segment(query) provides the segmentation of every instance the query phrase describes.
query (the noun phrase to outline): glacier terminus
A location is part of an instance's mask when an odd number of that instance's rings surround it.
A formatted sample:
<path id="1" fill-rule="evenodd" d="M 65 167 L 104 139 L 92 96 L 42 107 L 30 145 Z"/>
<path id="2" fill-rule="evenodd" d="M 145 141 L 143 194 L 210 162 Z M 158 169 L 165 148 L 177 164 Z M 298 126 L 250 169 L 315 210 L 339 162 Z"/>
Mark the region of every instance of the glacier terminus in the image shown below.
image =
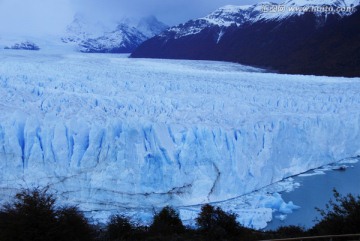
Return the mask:
<path id="1" fill-rule="evenodd" d="M 19 188 L 48 186 L 56 192 L 62 202 L 76 204 L 95 219 L 124 209 L 131 213 L 141 213 L 138 219 L 150 217 L 154 209 L 169 205 L 179 209 L 182 218 L 191 220 L 197 205 L 232 200 L 231 207 L 238 211 L 240 221 L 247 226 L 263 228 L 275 207 L 285 213 L 294 208 L 295 204 L 282 202 L 281 196 L 277 193 L 250 196 L 254 192 L 291 176 L 331 163 L 360 154 L 360 78 L 350 78 L 292 75 L 268 73 L 263 70 L 231 63 L 204 61 L 133 59 L 125 55 L 42 52 L 0 50 L 0 202 L 5 203 Z M 245 195 L 250 206 L 235 203 L 234 199 Z"/>

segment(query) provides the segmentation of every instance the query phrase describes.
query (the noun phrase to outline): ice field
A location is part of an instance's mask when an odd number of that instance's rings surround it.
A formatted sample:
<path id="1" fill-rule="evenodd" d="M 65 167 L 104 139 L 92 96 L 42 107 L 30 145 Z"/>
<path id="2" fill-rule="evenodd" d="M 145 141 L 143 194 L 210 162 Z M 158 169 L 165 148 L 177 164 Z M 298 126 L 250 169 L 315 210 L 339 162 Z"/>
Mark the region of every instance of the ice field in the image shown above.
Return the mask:
<path id="1" fill-rule="evenodd" d="M 145 59 L 130 59 L 125 55 L 35 52 L 0 50 L 0 202 L 4 202 L 20 188 L 49 185 L 57 194 L 63 203 L 76 204 L 97 221 L 112 213 L 123 211 L 147 222 L 155 209 L 169 204 L 179 209 L 181 217 L 191 223 L 199 204 L 210 202 L 220 203 L 229 200 L 225 207 L 239 212 L 239 221 L 248 227 L 263 228 L 270 219 L 274 210 L 286 213 L 297 207 L 292 203 L 285 203 L 277 192 L 294 188 L 290 180 L 275 184 L 268 191 L 252 192 L 289 177 L 331 163 L 360 154 L 360 78 L 343 78 L 285 75 L 266 73 L 259 69 L 223 62 Z"/>

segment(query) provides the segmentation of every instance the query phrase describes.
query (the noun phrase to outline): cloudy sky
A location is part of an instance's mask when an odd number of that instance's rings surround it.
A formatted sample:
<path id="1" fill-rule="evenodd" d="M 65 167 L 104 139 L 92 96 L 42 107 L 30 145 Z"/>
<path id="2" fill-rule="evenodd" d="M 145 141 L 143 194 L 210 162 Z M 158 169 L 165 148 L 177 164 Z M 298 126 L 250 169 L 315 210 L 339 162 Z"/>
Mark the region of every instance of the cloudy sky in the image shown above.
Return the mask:
<path id="1" fill-rule="evenodd" d="M 115 20 L 120 18 L 125 15 L 129 16 L 136 15 L 140 16 L 155 15 L 159 20 L 164 22 L 169 25 L 174 25 L 193 18 L 201 17 L 222 6 L 230 4 L 235 5 L 241 5 L 252 4 L 258 2 L 254 0 L 0 0 L 0 34 L 20 32 L 24 34 L 30 33 L 35 34 L 56 34 L 72 21 L 74 14 L 79 12 L 100 20 Z"/>

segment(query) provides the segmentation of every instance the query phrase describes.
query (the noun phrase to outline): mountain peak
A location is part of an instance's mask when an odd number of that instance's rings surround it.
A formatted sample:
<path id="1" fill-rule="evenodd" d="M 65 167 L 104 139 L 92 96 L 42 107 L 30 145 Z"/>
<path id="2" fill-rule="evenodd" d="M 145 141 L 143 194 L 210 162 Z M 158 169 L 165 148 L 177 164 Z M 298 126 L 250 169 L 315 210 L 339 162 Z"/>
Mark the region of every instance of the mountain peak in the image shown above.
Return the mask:
<path id="1" fill-rule="evenodd" d="M 153 16 L 146 17 L 141 19 L 128 17 L 124 16 L 120 21 L 109 23 L 102 22 L 97 20 L 88 19 L 80 14 L 76 14 L 73 21 L 68 27 L 66 36 L 62 38 L 62 41 L 66 43 L 72 43 L 78 46 L 76 48 L 82 52 L 101 52 L 122 53 L 126 53 L 130 52 L 145 40 L 163 31 L 167 26 L 159 21 Z"/>
<path id="2" fill-rule="evenodd" d="M 355 7 L 359 5 L 359 0 L 289 0 L 283 3 L 262 2 L 252 5 L 238 6 L 228 5 L 220 8 L 206 16 L 172 27 L 153 38 L 148 40 L 138 47 L 130 56 L 135 57 L 220 60 L 238 62 L 242 64 L 267 67 L 281 71 L 286 71 L 300 73 L 306 69 L 307 73 L 321 73 L 352 76 L 359 70 L 354 71 L 349 67 L 342 66 L 353 66 L 356 61 L 349 64 L 345 57 L 340 60 L 333 56 L 329 57 L 330 61 L 320 56 L 312 57 L 312 53 L 323 49 L 321 42 L 326 42 L 326 34 L 340 41 L 335 45 L 339 56 L 343 56 L 345 52 L 350 56 L 356 54 L 358 21 L 352 19 L 343 36 L 352 36 L 351 43 L 346 45 L 341 39 L 347 39 L 342 36 L 344 30 L 338 30 L 337 34 L 330 31 L 336 24 L 354 16 L 358 14 Z M 304 45 L 312 46 L 311 39 L 318 35 L 316 48 L 311 50 Z M 321 70 L 314 70 L 309 64 L 310 60 L 315 65 L 320 66 Z M 307 55 L 306 57 L 296 50 L 303 48 Z M 332 51 L 322 50 L 326 53 L 332 52 L 334 47 L 329 47 Z M 335 68 L 331 67 L 333 63 L 340 63 Z M 350 48 L 354 51 L 343 51 Z M 318 63 L 316 59 L 322 59 Z M 291 58 L 297 59 L 292 62 Z"/>
<path id="3" fill-rule="evenodd" d="M 149 38 L 160 33 L 169 27 L 165 24 L 159 21 L 155 16 L 152 15 L 141 18 L 138 22 L 136 28 Z"/>
<path id="4" fill-rule="evenodd" d="M 294 16 L 300 16 L 308 12 L 312 12 L 321 18 L 325 18 L 330 14 L 340 16 L 340 17 L 347 16 L 353 13 L 349 7 L 359 6 L 359 0 L 289 0 L 282 3 L 263 2 L 252 5 L 245 5 L 241 6 L 229 5 L 224 6 L 218 9 L 206 16 L 198 19 L 192 20 L 186 23 L 170 28 L 169 31 L 175 33 L 175 38 L 199 33 L 200 31 L 208 26 L 217 26 L 221 28 L 228 27 L 234 25 L 239 26 L 245 24 L 252 24 L 261 21 L 279 21 Z"/>

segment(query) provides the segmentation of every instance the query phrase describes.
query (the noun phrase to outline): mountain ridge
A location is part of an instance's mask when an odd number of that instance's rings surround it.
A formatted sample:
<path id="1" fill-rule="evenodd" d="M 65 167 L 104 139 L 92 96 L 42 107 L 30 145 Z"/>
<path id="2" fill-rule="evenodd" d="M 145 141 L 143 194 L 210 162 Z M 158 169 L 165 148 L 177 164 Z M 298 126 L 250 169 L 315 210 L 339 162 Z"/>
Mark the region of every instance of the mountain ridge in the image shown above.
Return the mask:
<path id="1" fill-rule="evenodd" d="M 143 43 L 132 53 L 131 57 L 165 58 L 184 59 L 199 59 L 229 61 L 273 69 L 283 73 L 331 75 L 348 76 L 360 76 L 359 68 L 349 73 L 348 69 L 342 67 L 343 63 L 337 64 L 338 71 L 329 70 L 326 66 L 317 65 L 321 71 L 313 71 L 305 65 L 311 60 L 307 59 L 302 62 L 296 62 L 302 59 L 291 56 L 301 47 L 305 50 L 304 44 L 318 34 L 331 26 L 356 13 L 355 6 L 359 5 L 359 0 L 339 1 L 299 1 L 290 0 L 283 4 L 265 3 L 243 6 L 225 6 L 202 18 L 190 21 L 168 29 Z M 287 12 L 276 9 L 272 12 L 264 12 L 265 6 L 284 6 L 285 10 L 291 7 L 311 10 Z M 334 10 L 329 12 L 314 11 L 314 6 Z M 351 58 L 359 58 L 356 51 Z M 356 22 L 352 22 L 353 28 L 356 28 Z M 314 58 L 322 58 L 320 55 Z M 314 3 L 322 4 L 316 6 Z"/>
<path id="2" fill-rule="evenodd" d="M 149 38 L 163 31 L 167 26 L 157 20 L 155 16 L 150 16 L 138 19 L 128 18 L 125 17 L 120 21 L 114 24 L 105 24 L 101 22 L 92 22 L 80 15 L 76 15 L 72 23 L 67 28 L 66 36 L 62 37 L 62 41 L 65 43 L 71 43 L 75 44 L 80 52 L 91 53 L 130 53 L 143 42 Z"/>

